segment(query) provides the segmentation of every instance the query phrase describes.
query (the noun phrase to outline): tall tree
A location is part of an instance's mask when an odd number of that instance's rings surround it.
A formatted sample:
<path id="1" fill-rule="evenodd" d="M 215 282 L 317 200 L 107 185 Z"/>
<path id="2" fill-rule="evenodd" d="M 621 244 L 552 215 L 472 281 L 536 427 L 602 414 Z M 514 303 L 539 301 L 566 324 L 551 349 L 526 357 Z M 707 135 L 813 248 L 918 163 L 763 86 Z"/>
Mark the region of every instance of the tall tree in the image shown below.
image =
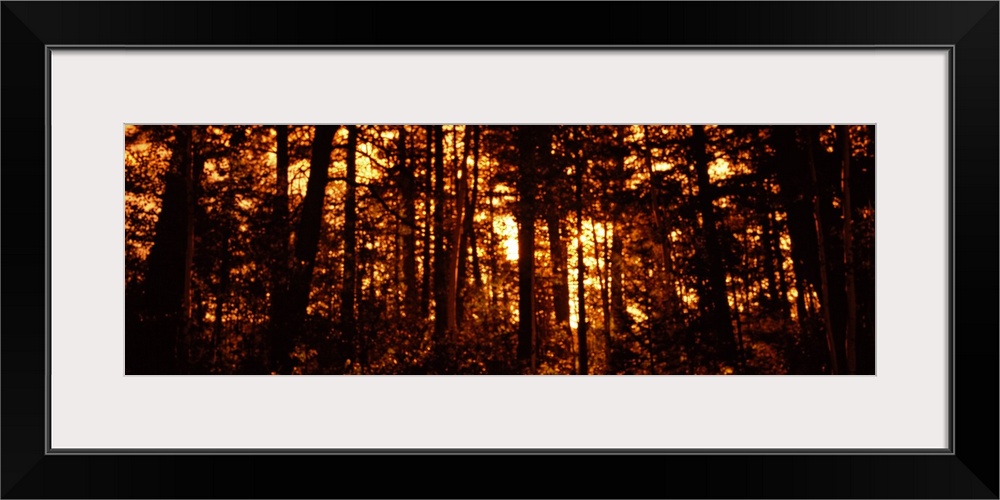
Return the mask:
<path id="1" fill-rule="evenodd" d="M 448 271 L 447 238 L 444 226 L 445 211 L 446 207 L 444 173 L 444 134 L 442 125 L 436 125 L 432 127 L 434 142 L 434 154 L 433 158 L 434 170 L 433 230 L 434 243 L 433 282 L 435 309 L 434 337 L 437 342 L 441 342 L 446 336 L 448 327 L 448 306 L 447 293 L 448 289 L 447 280 Z"/>
<path id="2" fill-rule="evenodd" d="M 764 240 L 764 265 L 767 278 L 769 306 L 775 308 L 782 317 L 788 317 L 788 306 L 787 295 L 783 265 L 784 260 L 780 246 L 779 224 L 776 220 L 775 212 L 773 207 L 767 207 L 767 213 L 762 217 L 765 225 L 763 234 Z"/>
<path id="3" fill-rule="evenodd" d="M 190 354 L 191 332 L 194 311 L 193 292 L 193 272 L 195 245 L 195 221 L 198 204 L 198 192 L 200 188 L 200 179 L 204 164 L 203 156 L 196 150 L 194 128 L 189 128 L 187 132 L 186 149 L 183 160 L 187 167 L 185 174 L 185 230 L 184 239 L 185 243 L 184 256 L 183 286 L 181 311 L 180 338 L 184 344 L 184 351 L 181 355 L 180 363 L 185 370 L 190 366 Z"/>
<path id="4" fill-rule="evenodd" d="M 518 221 L 518 237 L 519 319 L 517 357 L 521 370 L 533 374 L 536 370 L 534 285 L 535 275 L 534 257 L 535 251 L 535 219 L 537 183 L 538 130 L 532 127 L 520 126 L 515 130 L 518 153 L 517 175 L 518 203 L 516 214 Z"/>
<path id="5" fill-rule="evenodd" d="M 478 126 L 473 126 L 471 130 L 471 137 L 473 153 L 472 190 L 465 216 L 466 233 L 469 239 L 469 249 L 472 261 L 473 279 L 474 284 L 477 291 L 481 289 L 483 285 L 483 281 L 479 257 L 477 232 L 475 226 L 475 219 L 479 204 L 480 157 L 481 143 L 481 133 Z"/>
<path id="6" fill-rule="evenodd" d="M 289 161 L 288 126 L 284 125 L 274 126 L 276 141 L 276 174 L 273 213 L 273 227 L 278 245 L 278 254 L 287 255 L 289 240 L 288 220 L 289 214 L 289 198 L 288 194 L 289 184 L 288 175 Z M 279 264 L 283 267 L 287 267 L 287 261 Z"/>
<path id="7" fill-rule="evenodd" d="M 808 161 L 810 176 L 812 183 L 811 190 L 817 241 L 820 278 L 820 294 L 822 303 L 821 307 L 823 317 L 825 336 L 830 359 L 830 373 L 839 374 L 838 358 L 830 310 L 831 306 L 830 290 L 828 272 L 828 262 L 826 252 L 826 245 L 824 240 L 825 228 L 823 223 L 821 198 L 819 192 L 818 180 L 815 156 L 815 133 L 813 127 L 807 127 L 807 135 Z"/>
<path id="8" fill-rule="evenodd" d="M 423 251 L 422 264 L 420 311 L 424 317 L 428 317 L 430 313 L 430 307 L 432 287 L 432 225 L 433 216 L 432 212 L 433 182 L 433 173 L 432 160 L 434 148 L 434 128 L 430 126 L 424 126 L 425 138 L 424 173 L 423 191 L 424 219 L 422 237 Z"/>
<path id="9" fill-rule="evenodd" d="M 725 254 L 720 238 L 718 226 L 718 217 L 715 211 L 714 198 L 715 193 L 709 175 L 709 167 L 712 160 L 708 147 L 708 142 L 704 126 L 698 125 L 692 127 L 691 147 L 694 164 L 694 171 L 698 188 L 697 201 L 702 219 L 701 233 L 705 244 L 703 263 L 707 276 L 705 284 L 704 310 L 705 324 L 710 330 L 714 347 L 722 362 L 735 365 L 736 355 L 731 313 L 726 289 Z"/>
<path id="10" fill-rule="evenodd" d="M 565 215 L 562 191 L 567 187 L 563 181 L 564 173 L 561 163 L 556 161 L 552 154 L 550 145 L 551 137 L 545 137 L 546 143 L 542 144 L 540 149 L 546 186 L 544 194 L 546 201 L 546 206 L 544 211 L 549 243 L 550 264 L 553 277 L 553 308 L 557 325 L 571 340 L 572 336 L 570 325 L 570 297 L 568 277 L 568 254 L 564 239 L 563 219 Z"/>
<path id="11" fill-rule="evenodd" d="M 357 334 L 355 311 L 357 280 L 357 206 L 356 195 L 357 183 L 356 160 L 358 129 L 357 125 L 347 125 L 348 134 L 346 152 L 346 184 L 344 210 L 344 226 L 343 230 L 344 250 L 344 265 L 343 280 L 341 292 L 341 322 L 343 333 L 355 350 L 354 359 L 356 363 L 364 363 L 358 357 L 359 340 Z"/>
<path id="12" fill-rule="evenodd" d="M 312 277 L 322 226 L 323 209 L 334 136 L 338 127 L 330 125 L 319 125 L 315 127 L 310 162 L 310 171 L 295 237 L 294 259 L 291 270 L 285 306 L 275 311 L 272 317 L 269 339 L 269 360 L 272 371 L 279 374 L 291 373 L 293 369 L 292 353 L 294 348 L 293 336 L 298 334 L 303 326 L 309 301 Z"/>
<path id="13" fill-rule="evenodd" d="M 455 154 L 457 163 L 454 176 L 455 192 L 454 213 L 452 219 L 452 231 L 448 259 L 448 270 L 446 296 L 446 307 L 447 329 L 451 337 L 458 329 L 458 310 L 459 268 L 462 261 L 464 219 L 462 214 L 466 204 L 467 178 L 466 171 L 469 152 L 467 131 L 461 159 Z M 458 137 L 457 126 L 453 130 L 453 143 L 456 151 L 458 147 Z"/>
<path id="14" fill-rule="evenodd" d="M 172 374 L 182 369 L 179 362 L 179 344 L 190 320 L 191 261 L 193 250 L 193 212 L 195 174 L 193 148 L 193 128 L 177 126 L 170 131 L 169 143 L 171 152 L 169 169 L 165 176 L 164 189 L 161 200 L 161 210 L 156 224 L 154 241 L 149 253 L 148 266 L 143 293 L 142 332 L 137 331 L 131 336 L 137 349 L 136 363 L 128 363 L 131 373 Z"/>
<path id="15" fill-rule="evenodd" d="M 810 194 L 811 178 L 809 174 L 808 162 L 803 155 L 796 136 L 797 127 L 787 126 L 779 126 L 772 129 L 775 169 L 779 197 L 786 216 L 796 295 L 796 306 L 797 318 L 800 325 L 806 325 L 809 315 L 807 298 L 809 291 L 808 283 L 819 283 L 818 253 L 816 247 L 815 221 L 813 215 L 813 200 Z"/>
<path id="16" fill-rule="evenodd" d="M 842 203 L 843 213 L 843 236 L 846 292 L 847 296 L 847 321 L 845 339 L 846 362 L 848 374 L 853 375 L 857 373 L 857 356 L 856 337 L 857 315 L 857 300 L 855 288 L 855 272 L 854 267 L 851 186 L 851 151 L 852 147 L 849 127 L 845 125 L 836 127 L 836 131 L 842 156 L 842 183 L 843 199 Z"/>
<path id="17" fill-rule="evenodd" d="M 622 335 L 629 329 L 629 319 L 624 296 L 624 259 L 625 225 L 620 216 L 622 209 L 620 201 L 613 198 L 618 198 L 623 189 L 625 173 L 624 158 L 621 151 L 615 151 L 613 161 L 614 165 L 612 175 L 611 230 L 607 238 L 611 239 L 610 246 L 610 297 L 611 325 L 610 334 L 615 337 Z"/>
<path id="18" fill-rule="evenodd" d="M 397 130 L 398 168 L 403 201 L 402 246 L 403 270 L 405 293 L 405 310 L 408 317 L 415 318 L 418 314 L 418 292 L 416 274 L 417 265 L 416 232 L 416 189 L 413 169 L 408 163 L 407 134 L 406 126 L 400 125 Z"/>
<path id="19" fill-rule="evenodd" d="M 578 325 L 577 330 L 578 356 L 578 374 L 585 375 L 589 373 L 588 358 L 588 326 L 586 302 L 586 292 L 585 279 L 587 270 L 585 264 L 583 236 L 583 218 L 584 200 L 583 196 L 585 169 L 585 162 L 579 159 L 575 165 L 576 175 L 576 183 L 575 190 L 576 196 L 577 274 Z"/>
<path id="20" fill-rule="evenodd" d="M 275 126 L 276 148 L 276 161 L 275 190 L 273 200 L 272 230 L 275 237 L 274 257 L 272 261 L 272 273 L 269 318 L 281 318 L 290 307 L 288 303 L 289 279 L 290 244 L 289 198 L 288 194 L 289 186 L 288 177 L 289 159 L 288 126 L 284 125 Z M 216 319 L 221 322 L 221 317 Z"/>

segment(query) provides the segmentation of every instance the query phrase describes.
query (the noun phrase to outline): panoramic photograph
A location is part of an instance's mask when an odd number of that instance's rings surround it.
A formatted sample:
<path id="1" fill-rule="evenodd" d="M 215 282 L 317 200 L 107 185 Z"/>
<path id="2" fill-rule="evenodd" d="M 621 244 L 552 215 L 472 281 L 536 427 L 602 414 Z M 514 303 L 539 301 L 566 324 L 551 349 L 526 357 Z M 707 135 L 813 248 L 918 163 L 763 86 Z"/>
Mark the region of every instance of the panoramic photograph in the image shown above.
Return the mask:
<path id="1" fill-rule="evenodd" d="M 853 124 L 753 125 L 691 124 L 589 125 L 379 124 L 329 125 L 124 125 L 125 297 L 125 375 L 873 375 L 875 371 L 875 126 Z"/>

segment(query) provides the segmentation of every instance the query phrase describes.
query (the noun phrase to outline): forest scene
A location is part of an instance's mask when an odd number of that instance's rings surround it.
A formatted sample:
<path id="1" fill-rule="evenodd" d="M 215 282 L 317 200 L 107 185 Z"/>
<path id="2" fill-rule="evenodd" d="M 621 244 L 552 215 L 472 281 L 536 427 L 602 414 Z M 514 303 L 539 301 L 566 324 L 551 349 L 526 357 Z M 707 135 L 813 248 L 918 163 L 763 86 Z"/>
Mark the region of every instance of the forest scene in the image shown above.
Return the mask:
<path id="1" fill-rule="evenodd" d="M 125 125 L 125 374 L 212 374 L 595 375 L 846 375 L 875 373 L 875 127 L 871 125 L 365 125 Z"/>

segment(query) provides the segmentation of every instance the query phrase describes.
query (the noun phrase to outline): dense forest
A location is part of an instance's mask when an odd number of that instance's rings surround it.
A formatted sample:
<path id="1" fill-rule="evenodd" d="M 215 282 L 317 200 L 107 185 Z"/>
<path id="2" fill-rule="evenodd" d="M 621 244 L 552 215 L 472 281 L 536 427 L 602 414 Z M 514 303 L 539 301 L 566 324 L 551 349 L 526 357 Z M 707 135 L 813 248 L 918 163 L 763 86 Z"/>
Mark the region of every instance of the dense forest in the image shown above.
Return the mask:
<path id="1" fill-rule="evenodd" d="M 875 129 L 864 125 L 739 126 L 709 125 L 127 125 L 125 131 L 125 374 L 873 374 L 875 370 Z"/>

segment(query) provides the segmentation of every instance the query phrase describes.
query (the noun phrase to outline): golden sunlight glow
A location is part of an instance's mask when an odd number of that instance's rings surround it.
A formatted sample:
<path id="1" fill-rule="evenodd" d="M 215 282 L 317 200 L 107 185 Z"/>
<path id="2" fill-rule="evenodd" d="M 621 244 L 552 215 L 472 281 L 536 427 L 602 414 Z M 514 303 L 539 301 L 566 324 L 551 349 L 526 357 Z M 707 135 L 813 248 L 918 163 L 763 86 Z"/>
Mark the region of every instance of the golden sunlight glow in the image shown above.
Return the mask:
<path id="1" fill-rule="evenodd" d="M 787 234 L 782 234 L 779 239 L 779 246 L 782 251 L 791 251 L 791 237 Z"/>
<path id="2" fill-rule="evenodd" d="M 289 166 L 289 184 L 290 194 L 304 197 L 308 180 L 309 160 L 300 160 Z"/>
<path id="3" fill-rule="evenodd" d="M 598 263 L 594 255 L 596 247 L 594 237 L 595 230 L 589 232 L 585 231 L 581 234 L 574 234 L 570 240 L 570 244 L 567 249 L 567 255 L 569 264 L 570 320 L 570 326 L 574 329 L 579 328 L 579 301 L 578 288 L 580 277 L 578 262 L 578 251 L 581 240 L 583 245 L 584 263 L 583 283 L 586 289 L 592 290 L 595 285 L 593 280 L 588 274 L 589 270 L 597 269 Z M 585 219 L 584 224 L 594 228 L 593 221 Z M 603 236 L 603 227 L 600 232 Z"/>
<path id="4" fill-rule="evenodd" d="M 708 172 L 710 180 L 713 182 L 726 179 L 733 176 L 734 174 L 733 170 L 729 162 L 723 158 L 717 158 L 709 164 Z"/>
<path id="5" fill-rule="evenodd" d="M 505 257 L 510 261 L 517 261 L 519 257 L 518 241 L 515 234 L 515 236 L 505 239 L 504 243 L 505 251 Z"/>
<path id="6" fill-rule="evenodd" d="M 677 285 L 677 294 L 683 301 L 688 308 L 695 308 L 698 306 L 699 298 L 697 292 L 694 288 L 685 288 L 681 285 Z"/>
<path id="7" fill-rule="evenodd" d="M 517 261 L 519 255 L 518 242 L 517 238 L 518 230 L 517 224 L 513 216 L 507 215 L 502 217 L 498 217 L 494 219 L 494 231 L 500 239 L 501 243 L 505 250 L 505 256 L 508 261 Z"/>
<path id="8" fill-rule="evenodd" d="M 374 145 L 369 143 L 362 143 L 358 145 L 358 153 L 355 158 L 355 165 L 358 178 L 363 182 L 381 177 L 382 168 L 381 170 L 372 159 L 378 152 Z M 346 161 L 343 165 L 343 171 L 346 176 Z"/>

